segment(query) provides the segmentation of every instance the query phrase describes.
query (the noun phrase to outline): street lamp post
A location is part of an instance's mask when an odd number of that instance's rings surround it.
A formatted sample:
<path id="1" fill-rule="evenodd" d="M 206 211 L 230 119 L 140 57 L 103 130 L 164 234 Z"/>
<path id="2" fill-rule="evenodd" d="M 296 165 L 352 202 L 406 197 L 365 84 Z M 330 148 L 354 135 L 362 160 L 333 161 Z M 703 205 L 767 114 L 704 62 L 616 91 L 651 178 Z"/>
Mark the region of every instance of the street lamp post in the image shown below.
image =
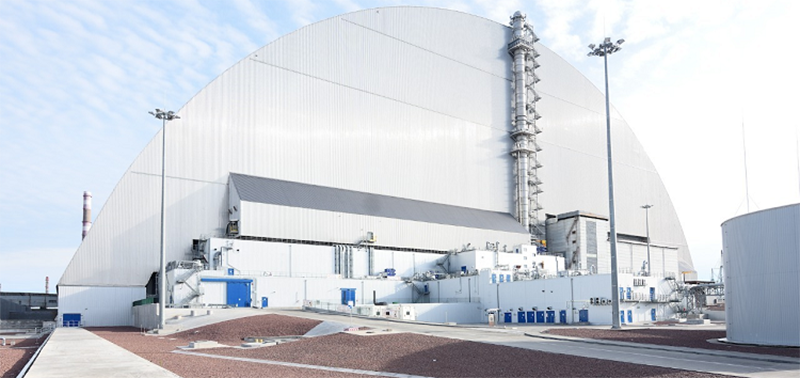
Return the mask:
<path id="1" fill-rule="evenodd" d="M 618 272 L 617 255 L 617 238 L 615 220 L 615 210 L 613 180 L 612 145 L 610 115 L 609 106 L 607 56 L 620 50 L 620 45 L 624 42 L 623 38 L 614 43 L 607 36 L 604 41 L 598 46 L 591 44 L 588 46 L 591 50 L 588 56 L 602 56 L 604 60 L 605 84 L 605 95 L 607 138 L 608 182 L 610 229 L 611 259 L 612 303 L 612 329 L 617 329 L 621 328 L 620 322 Z"/>
<path id="2" fill-rule="evenodd" d="M 151 111 L 148 113 L 162 120 L 162 162 L 161 179 L 162 183 L 161 188 L 161 219 L 160 242 L 160 257 L 159 280 L 158 286 L 159 288 L 158 296 L 159 300 L 159 329 L 164 329 L 165 323 L 166 282 L 165 271 L 166 266 L 165 247 L 165 169 L 166 133 L 166 122 L 181 118 L 172 111 L 164 111 L 157 108 L 155 112 Z"/>
<path id="3" fill-rule="evenodd" d="M 651 277 L 651 261 L 650 246 L 649 223 L 649 210 L 654 205 L 646 204 L 640 207 L 646 210 L 646 227 L 647 249 L 647 275 Z"/>

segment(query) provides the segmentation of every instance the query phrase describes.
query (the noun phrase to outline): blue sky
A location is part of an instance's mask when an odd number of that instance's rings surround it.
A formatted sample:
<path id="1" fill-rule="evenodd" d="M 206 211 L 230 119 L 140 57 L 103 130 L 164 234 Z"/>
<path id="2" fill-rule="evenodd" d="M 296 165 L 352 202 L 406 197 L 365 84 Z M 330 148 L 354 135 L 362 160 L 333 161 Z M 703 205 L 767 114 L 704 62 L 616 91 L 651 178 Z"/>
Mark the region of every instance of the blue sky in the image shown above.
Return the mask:
<path id="1" fill-rule="evenodd" d="M 751 211 L 800 202 L 800 162 L 798 158 L 800 120 L 796 117 L 800 79 L 795 41 L 800 34 L 800 1 L 641 1 L 599 0 L 595 1 L 435 0 L 415 2 L 342 0 L 326 1 L 293 0 L 159 1 L 0 0 L 0 237 L 0 283 L 3 291 L 44 291 L 45 276 L 50 276 L 51 292 L 80 242 L 82 191 L 93 191 L 95 217 L 125 170 L 161 126 L 146 112 L 156 107 L 177 110 L 210 81 L 252 51 L 285 34 L 322 19 L 359 9 L 397 5 L 422 5 L 462 10 L 504 23 L 515 10 L 526 12 L 542 42 L 572 64 L 600 88 L 603 84 L 601 60 L 586 56 L 588 43 L 597 43 L 607 36 L 626 39 L 623 50 L 610 58 L 611 100 L 637 134 L 660 173 L 680 217 L 700 278 L 709 278 L 711 268 L 718 264 L 721 247 L 720 223 L 746 211 L 742 127 L 744 121 Z"/>

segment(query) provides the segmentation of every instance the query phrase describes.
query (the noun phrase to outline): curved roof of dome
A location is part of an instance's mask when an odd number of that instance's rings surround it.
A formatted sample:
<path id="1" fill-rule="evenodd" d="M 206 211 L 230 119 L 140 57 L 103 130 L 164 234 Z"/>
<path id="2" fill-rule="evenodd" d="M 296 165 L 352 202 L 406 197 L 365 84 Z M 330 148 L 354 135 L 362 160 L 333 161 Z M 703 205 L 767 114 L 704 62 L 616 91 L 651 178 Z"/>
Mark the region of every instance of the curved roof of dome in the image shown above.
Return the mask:
<path id="1" fill-rule="evenodd" d="M 227 185 L 229 172 L 508 214 L 514 209 L 511 146 L 511 59 L 506 49 L 511 33 L 509 26 L 458 11 L 419 7 L 393 7 L 364 10 L 341 15 L 301 28 L 251 53 L 210 83 L 178 111 L 181 118 L 167 124 L 167 259 L 182 259 L 192 238 L 223 234 L 227 215 Z M 578 210 L 601 214 L 608 214 L 604 97 L 581 73 L 546 47 L 537 43 L 540 82 L 536 88 L 542 99 L 537 105 L 541 125 L 539 161 L 545 166 L 539 172 L 545 192 L 539 196 L 545 212 L 555 214 Z M 119 182 L 62 277 L 60 285 L 143 285 L 158 265 L 161 146 L 161 132 L 142 151 Z M 642 204 L 654 204 L 650 220 L 652 242 L 678 246 L 682 270 L 691 269 L 692 263 L 680 223 L 662 181 L 633 132 L 617 112 L 612 109 L 617 220 L 619 233 L 645 235 Z M 115 269 L 124 264 L 126 273 Z"/>

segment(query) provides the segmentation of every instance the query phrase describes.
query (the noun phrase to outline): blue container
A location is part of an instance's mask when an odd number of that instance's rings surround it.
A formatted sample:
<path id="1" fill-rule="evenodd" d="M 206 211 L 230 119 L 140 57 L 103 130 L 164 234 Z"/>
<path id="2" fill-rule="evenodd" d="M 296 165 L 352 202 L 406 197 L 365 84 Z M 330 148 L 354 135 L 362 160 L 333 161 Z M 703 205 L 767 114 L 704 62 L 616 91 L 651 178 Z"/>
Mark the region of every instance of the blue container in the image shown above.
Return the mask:
<path id="1" fill-rule="evenodd" d="M 579 310 L 579 322 L 584 323 L 588 323 L 589 321 L 589 316 L 588 309 L 583 309 Z"/>
<path id="2" fill-rule="evenodd" d="M 566 324 L 567 322 L 567 314 L 566 310 L 560 310 L 559 315 L 561 325 L 562 324 Z"/>
<path id="3" fill-rule="evenodd" d="M 355 295 L 356 289 L 354 288 L 341 288 L 341 304 L 344 305 L 348 305 L 351 300 L 353 304 L 355 304 Z"/>
<path id="4" fill-rule="evenodd" d="M 533 311 L 527 311 L 526 316 L 527 314 L 526 320 L 527 318 L 527 323 L 535 323 L 535 312 Z"/>
<path id="5" fill-rule="evenodd" d="M 504 315 L 504 322 L 507 323 L 512 323 L 512 313 L 510 312 L 505 312 Z"/>
<path id="6" fill-rule="evenodd" d="M 652 321 L 656 321 L 656 309 L 654 308 L 652 309 L 651 310 L 651 319 Z"/>
<path id="7" fill-rule="evenodd" d="M 518 319 L 518 323 L 526 323 L 526 315 L 525 311 L 520 311 L 518 312 L 517 313 Z"/>
<path id="8" fill-rule="evenodd" d="M 633 321 L 632 310 L 629 310 L 627 311 L 628 323 L 632 323 Z"/>
<path id="9" fill-rule="evenodd" d="M 539 323 L 545 323 L 545 311 L 537 311 L 536 314 L 536 322 Z"/>
<path id="10" fill-rule="evenodd" d="M 555 311 L 551 310 L 547 310 L 549 311 L 546 311 L 546 323 L 555 323 Z"/>

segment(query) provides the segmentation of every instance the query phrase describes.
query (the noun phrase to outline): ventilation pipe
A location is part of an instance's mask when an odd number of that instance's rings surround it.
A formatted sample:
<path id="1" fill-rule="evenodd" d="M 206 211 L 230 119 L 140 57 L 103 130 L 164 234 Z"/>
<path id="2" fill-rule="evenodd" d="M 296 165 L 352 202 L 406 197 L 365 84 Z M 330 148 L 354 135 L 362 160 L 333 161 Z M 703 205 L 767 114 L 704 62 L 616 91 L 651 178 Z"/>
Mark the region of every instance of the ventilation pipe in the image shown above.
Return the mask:
<path id="1" fill-rule="evenodd" d="M 92 194 L 88 191 L 84 191 L 83 196 L 83 218 L 82 237 L 82 241 L 86 237 L 92 225 L 91 218 Z"/>

